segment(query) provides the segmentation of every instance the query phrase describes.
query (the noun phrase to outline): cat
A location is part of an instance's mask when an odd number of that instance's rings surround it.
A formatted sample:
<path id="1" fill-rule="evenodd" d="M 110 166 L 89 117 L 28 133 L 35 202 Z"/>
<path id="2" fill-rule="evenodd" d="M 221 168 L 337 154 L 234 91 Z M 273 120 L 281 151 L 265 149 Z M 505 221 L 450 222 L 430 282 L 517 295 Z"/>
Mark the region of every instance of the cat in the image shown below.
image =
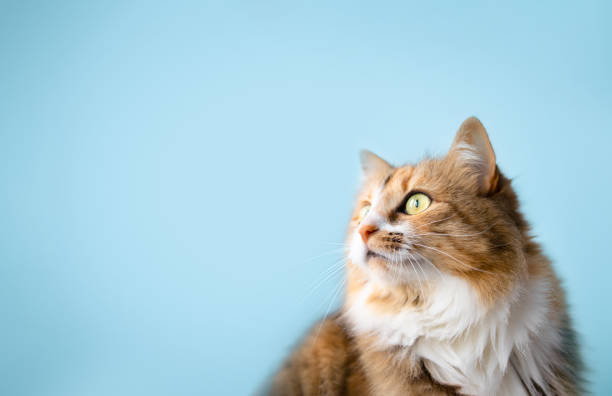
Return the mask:
<path id="1" fill-rule="evenodd" d="M 500 171 L 486 130 L 478 118 L 470 117 L 461 125 L 447 154 L 439 158 L 428 158 L 415 165 L 393 166 L 371 152 L 361 152 L 363 181 L 348 228 L 345 302 L 340 311 L 316 324 L 276 374 L 267 393 L 277 395 L 575 395 L 583 393 L 583 365 L 561 285 L 550 263 L 530 234 L 528 225 L 519 211 L 519 203 L 510 181 Z"/>

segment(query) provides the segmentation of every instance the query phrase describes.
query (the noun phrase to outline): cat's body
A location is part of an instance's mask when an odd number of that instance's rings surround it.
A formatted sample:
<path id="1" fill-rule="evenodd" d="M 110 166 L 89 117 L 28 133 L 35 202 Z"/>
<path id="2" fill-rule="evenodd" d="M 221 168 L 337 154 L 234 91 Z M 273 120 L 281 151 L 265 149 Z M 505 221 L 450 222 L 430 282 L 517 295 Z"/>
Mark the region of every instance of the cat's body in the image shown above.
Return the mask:
<path id="1" fill-rule="evenodd" d="M 448 155 L 439 159 L 427 159 L 418 164 L 395 168 L 371 153 L 363 154 L 364 182 L 348 232 L 347 285 L 345 303 L 338 314 L 316 325 L 275 377 L 271 392 L 275 395 L 518 395 L 575 395 L 581 393 L 581 361 L 568 315 L 563 291 L 551 265 L 529 234 L 528 226 L 518 209 L 518 201 L 509 181 L 499 172 L 486 132 L 478 120 L 470 118 L 462 125 Z"/>

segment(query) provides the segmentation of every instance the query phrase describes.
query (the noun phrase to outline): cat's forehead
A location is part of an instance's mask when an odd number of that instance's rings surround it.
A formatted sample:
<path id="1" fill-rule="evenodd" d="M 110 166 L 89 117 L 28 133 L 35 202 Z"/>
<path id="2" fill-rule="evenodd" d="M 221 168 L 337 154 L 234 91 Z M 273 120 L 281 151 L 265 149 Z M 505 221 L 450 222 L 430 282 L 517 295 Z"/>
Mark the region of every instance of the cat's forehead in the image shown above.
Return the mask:
<path id="1" fill-rule="evenodd" d="M 415 172 L 415 166 L 411 165 L 406 165 L 404 166 L 392 169 L 392 170 L 385 178 L 381 186 L 381 191 L 390 192 L 404 190 L 406 190 L 410 184 Z"/>
<path id="2" fill-rule="evenodd" d="M 404 165 L 404 166 L 393 168 L 371 181 L 365 189 L 366 199 L 376 206 L 381 206 L 394 205 L 407 191 L 412 186 L 416 173 L 416 167 L 413 165 Z"/>
<path id="3" fill-rule="evenodd" d="M 370 196 L 375 196 L 387 195 L 397 193 L 403 193 L 408 191 L 427 179 L 427 170 L 420 164 L 407 164 L 402 166 L 392 168 L 386 173 L 380 175 L 367 186 L 366 191 Z"/>

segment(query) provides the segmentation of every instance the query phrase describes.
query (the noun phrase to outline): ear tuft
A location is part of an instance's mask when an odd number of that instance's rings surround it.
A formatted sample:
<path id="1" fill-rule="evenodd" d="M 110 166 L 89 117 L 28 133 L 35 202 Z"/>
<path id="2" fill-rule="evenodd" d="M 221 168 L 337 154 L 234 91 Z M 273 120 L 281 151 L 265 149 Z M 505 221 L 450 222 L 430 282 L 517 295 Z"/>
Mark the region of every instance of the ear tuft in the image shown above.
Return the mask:
<path id="1" fill-rule="evenodd" d="M 384 160 L 375 154 L 370 151 L 366 150 L 360 150 L 360 160 L 363 174 L 366 178 L 385 172 L 385 173 L 391 170 L 392 166 Z"/>
<path id="2" fill-rule="evenodd" d="M 489 194 L 496 189 L 498 177 L 495 154 L 492 147 L 486 130 L 481 122 L 475 117 L 468 117 L 462 124 L 457 132 L 449 153 L 455 162 L 461 165 L 471 167 L 477 174 L 478 192 L 483 195 Z"/>

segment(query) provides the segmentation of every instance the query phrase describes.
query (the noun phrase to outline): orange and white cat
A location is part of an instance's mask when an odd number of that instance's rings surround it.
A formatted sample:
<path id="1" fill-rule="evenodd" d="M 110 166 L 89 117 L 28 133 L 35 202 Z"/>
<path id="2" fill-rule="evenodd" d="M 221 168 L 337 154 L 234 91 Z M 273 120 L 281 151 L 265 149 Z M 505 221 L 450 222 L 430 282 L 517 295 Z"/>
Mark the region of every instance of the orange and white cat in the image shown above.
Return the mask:
<path id="1" fill-rule="evenodd" d="M 447 156 L 427 159 L 417 164 L 394 167 L 370 152 L 362 152 L 363 182 L 348 229 L 347 240 L 348 259 L 346 269 L 347 284 L 345 300 L 341 311 L 317 324 L 276 375 L 269 391 L 273 395 L 514 395 L 575 395 L 581 393 L 581 359 L 569 318 L 563 291 L 551 265 L 529 233 L 529 227 L 520 212 L 517 198 L 510 181 L 498 169 L 493 149 L 483 125 L 475 118 L 469 118 L 461 125 Z"/>

